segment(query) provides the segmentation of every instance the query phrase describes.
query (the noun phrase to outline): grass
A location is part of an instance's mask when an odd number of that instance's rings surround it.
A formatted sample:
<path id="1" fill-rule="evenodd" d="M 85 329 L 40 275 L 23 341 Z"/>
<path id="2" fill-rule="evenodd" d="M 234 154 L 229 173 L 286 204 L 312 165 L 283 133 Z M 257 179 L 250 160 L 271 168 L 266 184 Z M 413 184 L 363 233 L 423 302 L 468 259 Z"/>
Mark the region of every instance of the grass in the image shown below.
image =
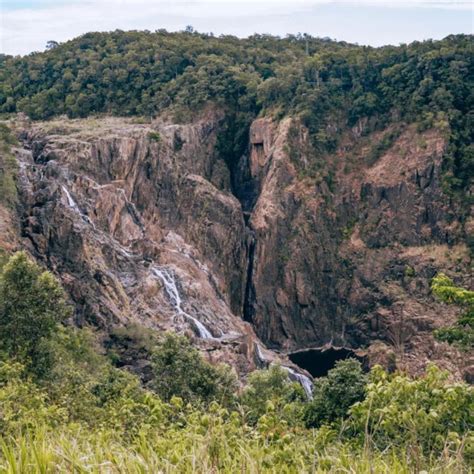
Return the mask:
<path id="1" fill-rule="evenodd" d="M 34 434 L 25 434 L 12 438 L 0 438 L 0 473 L 14 474 L 70 472 L 79 473 L 143 473 L 147 472 L 178 473 L 342 473 L 407 473 L 419 472 L 436 473 L 467 473 L 473 471 L 463 461 L 459 453 L 447 451 L 440 456 L 432 459 L 421 457 L 414 446 L 411 451 L 391 450 L 381 453 L 365 449 L 357 449 L 336 441 L 325 447 L 319 447 L 320 442 L 317 431 L 309 431 L 290 442 L 283 439 L 276 443 L 256 438 L 251 435 L 237 438 L 221 436 L 211 428 L 207 432 L 186 428 L 164 434 L 157 431 L 139 436 L 129 443 L 106 431 L 86 432 L 83 428 L 72 428 L 60 432 L 41 429 Z"/>

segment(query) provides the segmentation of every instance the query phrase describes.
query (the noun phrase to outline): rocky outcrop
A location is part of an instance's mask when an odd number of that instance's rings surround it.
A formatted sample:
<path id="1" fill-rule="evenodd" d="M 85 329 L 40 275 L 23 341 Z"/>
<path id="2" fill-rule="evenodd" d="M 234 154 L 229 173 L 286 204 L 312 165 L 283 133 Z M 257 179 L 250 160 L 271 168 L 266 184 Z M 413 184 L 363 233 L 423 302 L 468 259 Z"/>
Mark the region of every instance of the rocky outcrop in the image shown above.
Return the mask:
<path id="1" fill-rule="evenodd" d="M 219 116 L 189 125 L 181 126 L 158 122 L 146 126 L 115 119 L 105 119 L 99 122 L 81 121 L 53 122 L 22 127 L 19 133 L 25 148 L 16 150 L 21 166 L 19 185 L 21 208 L 22 245 L 60 277 L 75 304 L 77 325 L 92 324 L 106 332 L 114 327 L 134 323 L 161 331 L 170 329 L 188 333 L 211 360 L 226 360 L 243 375 L 263 363 L 257 356 L 257 343 L 262 346 L 251 326 L 240 318 L 244 293 L 247 255 L 246 238 L 247 234 L 239 201 L 229 191 L 229 174 L 213 151 Z M 267 352 L 265 363 L 280 359 L 275 353 Z M 284 356 L 281 363 L 294 367 Z"/>
<path id="2" fill-rule="evenodd" d="M 432 330 L 454 320 L 456 311 L 434 300 L 430 295 L 429 282 L 438 271 L 450 272 L 459 282 L 469 286 L 470 257 L 464 241 L 466 235 L 455 206 L 443 193 L 441 187 L 441 164 L 446 145 L 443 137 L 434 130 L 420 133 L 413 127 L 404 127 L 387 150 L 374 160 L 370 150 L 388 131 L 375 133 L 364 140 L 347 133 L 337 153 L 323 156 L 311 147 L 306 130 L 295 120 L 289 118 L 277 123 L 267 119 L 260 119 L 253 123 L 250 133 L 249 163 L 252 177 L 258 184 L 259 194 L 248 223 L 256 235 L 247 316 L 254 325 L 258 335 L 271 347 L 291 353 L 304 349 L 329 347 L 368 348 L 367 356 L 370 363 L 376 363 L 370 344 L 384 344 L 394 352 L 397 365 L 413 372 L 421 372 L 429 360 L 434 360 L 460 378 L 465 364 L 457 350 L 435 341 Z M 319 163 L 321 172 L 314 172 L 314 162 Z"/>
<path id="3" fill-rule="evenodd" d="M 468 285 L 469 255 L 464 243 L 465 231 L 454 206 L 441 190 L 441 162 L 446 145 L 442 136 L 433 129 L 422 133 L 406 125 L 395 134 L 390 129 L 363 135 L 359 129 L 345 131 L 339 149 L 328 155 L 313 149 L 308 132 L 297 119 L 258 118 L 250 128 L 248 150 L 231 169 L 217 151 L 216 142 L 223 119 L 219 113 L 209 113 L 189 124 L 179 125 L 160 120 L 145 124 L 117 118 L 55 121 L 17 125 L 24 148 L 16 150 L 21 167 L 19 183 L 23 245 L 60 276 L 76 306 L 76 324 L 94 324 L 105 330 L 132 322 L 159 330 L 171 329 L 192 335 L 196 343 L 211 359 L 231 362 L 241 374 L 280 358 L 287 366 L 295 368 L 285 356 L 306 350 L 305 356 L 324 347 L 323 354 L 351 353 L 350 348 L 370 363 L 381 362 L 419 373 L 430 359 L 449 368 L 458 379 L 467 361 L 455 350 L 433 340 L 432 330 L 454 319 L 456 311 L 437 302 L 429 295 L 429 280 L 441 269 Z M 373 154 L 373 147 L 389 133 L 396 138 L 378 157 Z"/>

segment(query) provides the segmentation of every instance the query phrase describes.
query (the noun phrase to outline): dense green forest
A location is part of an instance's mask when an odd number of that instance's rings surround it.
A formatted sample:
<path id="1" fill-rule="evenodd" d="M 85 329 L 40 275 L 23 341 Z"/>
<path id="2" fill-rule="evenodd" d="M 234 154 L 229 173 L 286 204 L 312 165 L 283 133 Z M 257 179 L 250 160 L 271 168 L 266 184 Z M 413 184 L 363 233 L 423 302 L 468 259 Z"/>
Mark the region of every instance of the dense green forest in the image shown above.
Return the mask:
<path id="1" fill-rule="evenodd" d="M 3 260 L 0 275 L 0 471 L 12 473 L 41 472 L 383 472 L 420 472 L 425 469 L 441 472 L 467 472 L 474 457 L 473 415 L 474 411 L 474 390 L 464 383 L 449 383 L 447 374 L 432 366 L 423 378 L 413 379 L 400 373 L 388 374 L 376 365 L 369 374 L 364 373 L 359 362 L 351 359 L 339 361 L 327 376 L 316 380 L 312 401 L 307 399 L 301 386 L 289 380 L 288 373 L 276 365 L 250 374 L 245 387 L 239 388 L 236 376 L 228 366 L 209 365 L 185 337 L 158 333 L 136 326 L 115 329 L 105 343 L 106 351 L 100 349 L 99 334 L 67 324 L 71 312 L 63 290 L 51 273 L 44 271 L 22 252 Z M 124 347 L 148 354 L 153 374 L 144 388 L 136 376 L 118 367 Z M 439 295 L 446 297 L 448 290 L 439 289 Z"/>
<path id="2" fill-rule="evenodd" d="M 245 39 L 228 36 L 215 37 L 190 30 L 181 33 L 122 31 L 107 33 L 89 33 L 63 44 L 51 43 L 48 51 L 21 57 L 0 57 L 0 111 L 5 113 L 24 112 L 34 119 L 45 119 L 54 115 L 66 114 L 71 117 L 82 117 L 92 114 L 140 115 L 150 117 L 166 110 L 174 113 L 177 119 L 184 120 L 208 103 L 226 109 L 228 122 L 225 153 L 236 153 L 242 148 L 246 131 L 251 119 L 262 113 L 280 116 L 287 114 L 298 115 L 310 129 L 315 146 L 324 151 L 333 150 L 342 130 L 354 125 L 361 119 L 369 119 L 367 131 L 394 122 L 416 122 L 420 128 L 436 127 L 448 135 L 450 146 L 446 155 L 447 189 L 453 191 L 466 189 L 474 172 L 473 133 L 473 71 L 472 36 L 462 35 L 450 36 L 441 41 L 416 42 L 408 45 L 373 48 L 300 35 L 281 38 L 264 35 L 255 35 Z"/>

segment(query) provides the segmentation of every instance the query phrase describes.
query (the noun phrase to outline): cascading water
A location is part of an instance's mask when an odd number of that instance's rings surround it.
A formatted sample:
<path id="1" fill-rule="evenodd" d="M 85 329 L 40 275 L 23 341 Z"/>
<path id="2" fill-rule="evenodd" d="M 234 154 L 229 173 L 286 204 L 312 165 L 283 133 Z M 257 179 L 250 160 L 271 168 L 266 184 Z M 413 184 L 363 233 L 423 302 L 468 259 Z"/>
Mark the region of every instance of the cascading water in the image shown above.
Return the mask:
<path id="1" fill-rule="evenodd" d="M 93 223 L 90 218 L 83 213 L 82 212 L 76 202 L 75 202 L 67 188 L 63 185 L 61 187 L 66 196 L 67 201 L 68 205 L 72 210 L 80 215 L 84 221 L 85 221 L 95 228 L 94 224 Z"/>
<path id="2" fill-rule="evenodd" d="M 313 385 L 311 379 L 303 374 L 299 373 L 293 369 L 289 367 L 285 366 L 281 366 L 284 370 L 288 372 L 290 379 L 300 383 L 304 390 L 308 399 L 312 399 Z M 263 353 L 261 346 L 257 342 L 255 345 L 255 354 L 259 364 L 264 367 L 267 367 L 269 362 Z"/>
<path id="3" fill-rule="evenodd" d="M 203 339 L 214 339 L 214 338 L 208 329 L 198 320 L 184 311 L 181 306 L 182 300 L 177 286 L 175 277 L 171 271 L 163 267 L 153 267 L 152 272 L 161 279 L 165 287 L 166 292 L 177 313 L 191 321 L 195 327 L 199 335 Z"/>
<path id="4" fill-rule="evenodd" d="M 303 388 L 307 396 L 310 401 L 313 397 L 312 393 L 313 391 L 313 384 L 310 379 L 306 376 L 297 372 L 290 367 L 282 366 L 282 368 L 288 372 L 290 379 L 294 380 L 300 383 Z"/>
<path id="5" fill-rule="evenodd" d="M 255 351 L 258 361 L 259 364 L 263 366 L 267 366 L 268 364 L 266 359 L 259 344 L 255 344 Z"/>
<path id="6" fill-rule="evenodd" d="M 68 204 L 69 207 L 75 211 L 79 213 L 81 212 L 79 208 L 68 190 L 65 186 L 62 186 L 62 189 L 66 196 Z"/>

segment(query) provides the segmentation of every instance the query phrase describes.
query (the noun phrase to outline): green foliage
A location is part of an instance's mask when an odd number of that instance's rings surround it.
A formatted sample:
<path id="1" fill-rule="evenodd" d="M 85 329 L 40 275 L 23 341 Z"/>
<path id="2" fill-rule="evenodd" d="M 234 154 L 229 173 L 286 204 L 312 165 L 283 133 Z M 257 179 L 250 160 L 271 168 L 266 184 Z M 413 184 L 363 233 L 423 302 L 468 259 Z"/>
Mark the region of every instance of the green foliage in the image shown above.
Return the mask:
<path id="1" fill-rule="evenodd" d="M 425 376 L 415 380 L 400 374 L 389 375 L 379 367 L 372 369 L 365 399 L 352 407 L 348 430 L 362 442 L 371 442 L 378 450 L 394 446 L 411 445 L 420 448 L 426 453 L 439 452 L 447 447 L 446 443 L 458 446 L 465 442 L 471 451 L 468 439 L 472 442 L 472 431 L 474 420 L 474 389 L 465 384 L 449 384 L 447 380 L 448 374 L 433 366 L 429 366 Z M 470 456 L 474 455 L 473 451 L 466 453 Z"/>
<path id="2" fill-rule="evenodd" d="M 265 370 L 255 371 L 249 377 L 247 385 L 241 397 L 241 403 L 245 411 L 247 422 L 252 425 L 256 425 L 259 420 L 263 423 L 267 423 L 272 419 L 287 423 L 294 424 L 300 420 L 302 412 L 302 402 L 306 397 L 300 385 L 291 381 L 288 376 L 288 372 L 277 365 L 272 365 L 269 369 Z M 270 412 L 272 417 L 267 416 Z M 265 419 L 261 418 L 267 415 Z"/>
<path id="3" fill-rule="evenodd" d="M 50 272 L 43 271 L 22 252 L 18 252 L 10 258 L 7 264 L 3 267 L 0 277 L 0 348 L 7 355 L 25 364 L 31 372 L 39 376 L 47 372 L 52 364 L 52 355 L 50 345 L 50 338 L 58 322 L 63 321 L 70 315 L 70 310 L 65 301 L 65 295 L 63 289 Z"/>
<path id="4" fill-rule="evenodd" d="M 329 424 L 346 417 L 351 406 L 355 403 L 360 401 L 364 398 L 367 381 L 367 377 L 363 372 L 360 362 L 353 359 L 342 360 L 337 362 L 334 368 L 329 371 L 327 376 L 316 380 L 313 392 L 313 400 L 306 406 L 304 416 L 305 422 L 308 427 L 318 427 L 324 424 Z"/>
<path id="5" fill-rule="evenodd" d="M 455 325 L 451 327 L 442 328 L 435 331 L 435 337 L 439 340 L 458 345 L 462 348 L 469 349 L 474 347 L 474 291 L 468 290 L 454 285 L 453 281 L 443 273 L 439 273 L 432 280 L 431 288 L 434 294 L 443 301 L 449 304 L 455 304 L 463 308 L 463 312 Z"/>
<path id="6" fill-rule="evenodd" d="M 412 266 L 408 265 L 406 265 L 404 271 L 404 276 L 410 278 L 414 277 L 416 275 L 416 271 L 415 270 Z"/>
<path id="7" fill-rule="evenodd" d="M 386 474 L 405 474 L 417 472 L 444 473 L 468 473 L 470 468 L 455 452 L 431 459 L 427 457 L 419 457 L 415 463 L 411 449 L 395 452 L 391 451 L 384 453 L 356 450 L 335 440 L 331 445 L 316 449 L 314 443 L 318 441 L 318 437 L 307 437 L 302 434 L 292 434 L 275 442 L 269 442 L 257 435 L 251 436 L 241 428 L 235 427 L 229 422 L 222 422 L 218 415 L 206 416 L 206 424 L 196 421 L 184 428 L 166 431 L 164 435 L 155 432 L 151 435 L 144 436 L 131 443 L 126 443 L 109 433 L 91 433 L 78 429 L 61 430 L 53 433 L 41 429 L 34 438 L 25 434 L 12 439 L 0 439 L 0 459 L 2 470 L 9 473 L 46 472 L 128 473 L 145 472 L 163 472 L 171 474 L 192 473 L 300 473 L 313 472 L 319 474 L 329 473 Z M 208 432 L 206 426 L 211 428 Z"/>
<path id="8" fill-rule="evenodd" d="M 16 138 L 15 138 L 6 124 L 0 122 L 0 203 L 12 207 L 16 204 L 17 198 L 16 180 L 17 166 L 16 160 L 11 151 L 11 147 L 17 144 Z"/>
<path id="9" fill-rule="evenodd" d="M 99 113 L 152 117 L 165 110 L 182 119 L 188 119 L 211 104 L 225 110 L 229 123 L 224 128 L 235 137 L 221 142 L 225 157 L 235 157 L 250 120 L 261 113 L 299 116 L 310 130 L 313 144 L 318 152 L 333 151 L 343 129 L 365 121 L 368 129 L 383 128 L 394 122 L 418 123 L 421 129 L 437 127 L 449 141 L 445 164 L 447 190 L 468 200 L 466 192 L 474 175 L 472 109 L 473 70 L 472 39 L 469 35 L 450 36 L 440 41 L 415 42 L 409 45 L 370 48 L 301 35 L 289 35 L 284 38 L 258 34 L 244 39 L 193 32 L 169 33 L 160 29 L 156 32 L 118 31 L 107 33 L 89 33 L 45 51 L 20 58 L 3 56 L 0 63 L 0 113 L 26 112 L 32 119 L 42 119 L 61 114 L 78 117 Z M 389 146 L 389 142 L 377 145 L 372 152 L 373 161 Z"/>
<path id="10" fill-rule="evenodd" d="M 228 367 L 223 365 L 213 365 L 205 361 L 199 352 L 192 345 L 186 337 L 168 333 L 156 346 L 151 360 L 154 377 L 150 386 L 163 400 L 168 401 L 175 397 L 179 397 L 185 402 L 195 402 L 207 403 L 216 400 L 225 405 L 232 404 L 236 389 L 236 377 Z"/>
<path id="11" fill-rule="evenodd" d="M 159 143 L 162 139 L 160 133 L 156 131 L 150 131 L 148 134 L 149 141 L 150 140 Z"/>
<path id="12" fill-rule="evenodd" d="M 66 413 L 58 406 L 50 402 L 47 393 L 28 378 L 28 374 L 24 367 L 19 362 L 0 362 L 0 404 L 1 408 L 0 417 L 0 432 L 3 436 L 8 435 L 17 435 L 22 432 L 30 430 L 34 430 L 45 425 L 52 427 L 64 422 Z"/>
<path id="13" fill-rule="evenodd" d="M 302 388 L 289 380 L 287 371 L 278 366 L 251 374 L 242 393 L 238 394 L 235 377 L 227 369 L 207 363 L 185 337 L 168 334 L 158 341 L 152 333 L 135 326 L 113 330 L 111 347 L 151 354 L 154 376 L 150 386 L 156 394 L 142 387 L 136 376 L 114 367 L 102 352 L 97 334 L 89 330 L 63 326 L 60 322 L 68 312 L 61 287 L 48 272 L 44 272 L 20 252 L 10 258 L 1 272 L 2 323 L 8 324 L 9 334 L 16 330 L 15 343 L 10 346 L 5 331 L 1 332 L 4 352 L 0 365 L 0 472 L 320 472 L 415 472 L 436 470 L 440 472 L 467 472 L 474 455 L 472 433 L 474 406 L 474 390 L 466 385 L 448 383 L 446 374 L 431 366 L 424 378 L 412 379 L 401 374 L 387 375 L 379 366 L 371 371 L 369 385 L 358 363 L 352 360 L 341 361 L 326 377 L 316 382 L 313 401 L 308 405 Z M 48 346 L 51 355 L 47 371 L 32 361 L 28 354 L 32 349 L 28 337 Z M 471 294 L 457 291 L 452 297 L 457 301 L 469 299 Z M 340 418 L 346 418 L 339 426 L 327 426 Z M 317 430 L 306 428 L 303 423 L 320 426 Z"/>
<path id="14" fill-rule="evenodd" d="M 431 376 L 431 383 L 410 385 L 415 382 L 401 375 L 388 377 L 379 369 L 374 371 L 368 393 L 372 400 L 355 406 L 353 416 L 342 435 L 324 425 L 318 431 L 289 426 L 285 419 L 280 419 L 270 403 L 255 427 L 249 426 L 238 412 L 228 410 L 213 402 L 203 410 L 183 403 L 177 398 L 166 404 L 151 394 L 136 395 L 126 379 L 116 378 L 111 394 L 108 389 L 95 424 L 79 420 L 69 424 L 66 420 L 67 408 L 59 408 L 49 399 L 47 394 L 21 375 L 21 366 L 0 365 L 0 400 L 6 404 L 0 419 L 0 467 L 7 472 L 103 472 L 104 468 L 109 472 L 340 472 L 382 473 L 403 472 L 469 472 L 468 432 L 457 433 L 458 422 L 466 417 L 465 395 L 471 390 L 464 385 L 450 385 L 442 378 Z M 440 455 L 433 451 L 425 455 L 413 441 L 416 434 L 431 434 L 444 448 Z M 441 425 L 431 422 L 432 411 L 428 417 L 423 415 L 425 406 L 435 407 L 440 416 Z M 393 413 L 392 405 L 398 405 L 414 417 L 401 417 L 399 412 Z M 387 426 L 384 440 L 372 426 Z M 362 449 L 358 445 L 359 440 L 367 445 Z M 447 410 L 453 410 L 452 416 L 447 416 Z M 116 395 L 121 386 L 122 396 Z"/>
<path id="15" fill-rule="evenodd" d="M 469 290 L 455 286 L 452 280 L 444 274 L 441 273 L 433 278 L 431 286 L 433 293 L 443 301 L 447 303 L 460 305 L 470 307 L 474 306 L 474 291 Z"/>
<path id="16" fill-rule="evenodd" d="M 46 388 L 53 401 L 67 411 L 69 421 L 80 421 L 86 424 L 96 425 L 104 416 L 104 404 L 107 400 L 103 393 L 113 392 L 113 388 L 106 388 L 109 384 L 114 386 L 114 369 L 110 366 L 107 359 L 100 355 L 99 348 L 93 333 L 85 329 L 83 330 L 58 326 L 51 344 L 54 357 L 51 369 L 38 383 Z"/>

